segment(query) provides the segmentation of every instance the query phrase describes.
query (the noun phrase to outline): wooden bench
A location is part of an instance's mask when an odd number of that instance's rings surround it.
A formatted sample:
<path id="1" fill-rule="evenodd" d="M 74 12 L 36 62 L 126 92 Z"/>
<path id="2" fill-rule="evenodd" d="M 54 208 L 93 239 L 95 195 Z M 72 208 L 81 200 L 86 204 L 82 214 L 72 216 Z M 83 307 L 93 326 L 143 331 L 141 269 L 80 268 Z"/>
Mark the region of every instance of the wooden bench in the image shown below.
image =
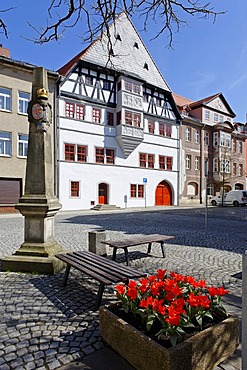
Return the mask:
<path id="1" fill-rule="evenodd" d="M 163 257 L 165 257 L 165 242 L 168 240 L 174 239 L 176 237 L 174 236 L 156 234 L 152 234 L 154 235 L 131 236 L 131 237 L 118 240 L 106 240 L 101 242 L 101 243 L 106 244 L 113 248 L 113 254 L 112 258 L 115 262 L 116 261 L 116 257 L 117 249 L 121 248 L 124 250 L 127 266 L 129 265 L 129 261 L 128 248 L 130 247 L 148 243 L 148 248 L 147 253 L 149 254 L 151 251 L 151 247 L 153 242 L 161 243 L 160 244 Z"/>
<path id="2" fill-rule="evenodd" d="M 68 279 L 69 274 L 71 267 L 72 267 L 89 276 L 96 280 L 100 283 L 95 306 L 96 310 L 100 305 L 105 286 L 108 285 L 115 284 L 119 282 L 126 282 L 130 279 L 140 278 L 147 275 L 147 274 L 122 265 L 110 260 L 106 258 L 87 251 L 81 251 L 61 254 L 57 254 L 56 257 L 66 263 L 67 265 L 63 281 L 63 286 L 66 286 Z"/>

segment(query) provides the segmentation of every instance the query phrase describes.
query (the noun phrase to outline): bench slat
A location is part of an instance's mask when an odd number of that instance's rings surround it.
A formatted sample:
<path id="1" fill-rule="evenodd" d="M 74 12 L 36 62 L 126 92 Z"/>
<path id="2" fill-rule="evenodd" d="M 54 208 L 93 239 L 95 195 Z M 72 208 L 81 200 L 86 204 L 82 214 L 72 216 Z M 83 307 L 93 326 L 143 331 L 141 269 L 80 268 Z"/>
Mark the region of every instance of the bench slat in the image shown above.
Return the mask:
<path id="1" fill-rule="evenodd" d="M 71 257 L 66 257 L 66 255 L 56 255 L 56 257 L 63 261 L 72 267 L 76 268 L 77 269 L 81 272 L 101 282 L 106 285 L 110 285 L 111 284 L 115 282 L 114 281 L 112 279 L 110 280 L 106 278 L 101 274 L 100 275 L 100 271 L 96 272 L 92 271 L 94 270 L 89 269 L 87 265 L 85 266 L 86 265 L 83 266 L 77 259 L 70 256 Z M 118 282 L 117 278 L 116 280 L 115 283 L 116 282 Z"/>
<path id="2" fill-rule="evenodd" d="M 161 242 L 167 240 L 174 239 L 175 237 L 174 236 L 164 235 L 155 234 L 153 235 L 142 236 L 120 239 L 122 240 L 106 240 L 101 242 L 101 243 L 106 244 L 113 247 L 120 248 L 139 245 L 148 243 L 153 242 Z"/>
<path id="3" fill-rule="evenodd" d="M 118 264 L 116 266 L 116 263 L 103 257 L 104 258 L 103 262 L 107 272 L 109 271 L 116 272 L 123 277 L 129 278 L 133 278 L 142 276 L 141 272 L 129 267 Z M 89 261 L 90 261 L 94 264 L 98 263 L 101 264 L 102 262 L 102 257 L 91 253 L 92 252 L 74 252 L 75 256 L 79 256 L 83 255 L 83 258 L 85 258 Z M 147 274 L 143 273 L 143 277 Z"/>

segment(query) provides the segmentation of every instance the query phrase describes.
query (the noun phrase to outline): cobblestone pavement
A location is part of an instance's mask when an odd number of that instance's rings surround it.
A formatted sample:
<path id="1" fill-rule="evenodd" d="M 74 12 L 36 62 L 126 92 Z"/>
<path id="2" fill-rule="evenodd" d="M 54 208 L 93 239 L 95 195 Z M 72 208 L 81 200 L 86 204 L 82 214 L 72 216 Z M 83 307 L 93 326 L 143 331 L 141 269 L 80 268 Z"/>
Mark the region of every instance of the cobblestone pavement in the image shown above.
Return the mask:
<path id="1" fill-rule="evenodd" d="M 161 256 L 160 246 L 155 244 L 150 256 L 146 256 L 146 246 L 130 249 L 131 266 L 153 273 L 158 268 L 165 268 L 185 274 L 190 274 L 197 278 L 206 279 L 208 283 L 219 285 L 224 284 L 235 298 L 234 306 L 228 306 L 241 315 L 241 285 L 242 255 L 247 248 L 247 208 L 209 207 L 207 215 L 207 226 L 205 222 L 205 211 L 204 207 L 192 208 L 170 208 L 146 209 L 141 211 L 136 209 L 110 212 L 98 212 L 92 211 L 76 213 L 61 212 L 56 216 L 55 227 L 56 240 L 68 250 L 84 250 L 88 248 L 88 232 L 97 229 L 106 229 L 106 237 L 117 238 L 125 235 L 159 233 L 173 235 L 177 238 L 167 243 L 165 260 Z M 98 320 L 98 311 L 93 311 L 98 284 L 90 279 L 72 270 L 67 287 L 61 287 L 62 273 L 50 276 L 20 273 L 0 272 L 0 289 L 0 370 L 15 369 L 28 369 L 49 370 L 62 368 L 69 363 L 80 360 L 104 347 L 99 335 Z M 0 258 L 11 254 L 20 247 L 24 236 L 24 221 L 21 215 L 0 215 Z M 240 370 L 241 346 L 232 358 L 215 369 Z M 103 303 L 114 301 L 113 289 L 109 288 L 104 294 Z M 119 262 L 124 262 L 124 256 L 120 252 L 117 256 Z"/>

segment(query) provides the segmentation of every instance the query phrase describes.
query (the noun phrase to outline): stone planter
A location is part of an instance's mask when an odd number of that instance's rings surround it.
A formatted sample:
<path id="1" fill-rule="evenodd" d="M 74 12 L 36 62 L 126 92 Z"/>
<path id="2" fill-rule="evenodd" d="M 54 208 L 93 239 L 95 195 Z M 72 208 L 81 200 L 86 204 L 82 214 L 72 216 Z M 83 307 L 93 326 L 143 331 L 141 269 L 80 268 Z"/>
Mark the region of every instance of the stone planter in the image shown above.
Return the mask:
<path id="1" fill-rule="evenodd" d="M 217 365 L 234 353 L 239 343 L 238 318 L 234 317 L 230 317 L 220 323 L 201 332 L 195 335 L 174 347 L 167 349 L 154 341 L 117 316 L 106 307 L 102 306 L 99 311 L 100 319 L 100 333 L 103 340 L 138 370 L 211 370 Z"/>

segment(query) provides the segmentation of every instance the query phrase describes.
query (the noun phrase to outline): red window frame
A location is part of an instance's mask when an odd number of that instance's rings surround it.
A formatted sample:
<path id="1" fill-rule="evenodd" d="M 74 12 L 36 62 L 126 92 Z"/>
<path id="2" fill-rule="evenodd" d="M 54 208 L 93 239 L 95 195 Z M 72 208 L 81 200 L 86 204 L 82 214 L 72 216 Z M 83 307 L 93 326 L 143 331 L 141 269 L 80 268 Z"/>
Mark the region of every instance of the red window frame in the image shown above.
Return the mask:
<path id="1" fill-rule="evenodd" d="M 147 157 L 148 164 L 148 168 L 154 168 L 154 154 L 148 154 Z"/>
<path id="2" fill-rule="evenodd" d="M 166 169 L 168 170 L 172 170 L 173 162 L 173 158 L 169 156 L 167 157 L 166 158 Z"/>
<path id="3" fill-rule="evenodd" d="M 101 119 L 101 109 L 95 108 L 93 108 L 92 115 L 93 124 L 94 123 L 100 123 Z"/>
<path id="4" fill-rule="evenodd" d="M 128 111 L 125 111 L 125 124 L 128 125 L 132 126 L 132 112 Z"/>
<path id="5" fill-rule="evenodd" d="M 77 160 L 80 162 L 87 162 L 87 148 L 86 146 L 78 145 L 77 146 Z"/>
<path id="6" fill-rule="evenodd" d="M 146 168 L 146 157 L 147 157 L 146 153 L 139 153 L 139 163 L 140 167 L 145 168 Z"/>
<path id="7" fill-rule="evenodd" d="M 85 106 L 83 105 L 76 104 L 76 114 L 75 118 L 79 120 L 84 120 L 85 116 Z"/>
<path id="8" fill-rule="evenodd" d="M 103 164 L 104 164 L 104 148 L 97 147 L 96 149 L 95 147 L 95 153 L 96 163 Z"/>
<path id="9" fill-rule="evenodd" d="M 140 184 L 130 184 L 130 197 L 133 198 L 144 198 L 144 185 Z"/>
<path id="10" fill-rule="evenodd" d="M 165 124 L 161 123 L 159 123 L 159 135 L 161 136 L 165 136 Z"/>
<path id="11" fill-rule="evenodd" d="M 149 133 L 154 134 L 155 125 L 153 121 L 148 121 L 148 129 Z"/>
<path id="12" fill-rule="evenodd" d="M 75 112 L 75 105 L 74 103 L 66 102 L 65 103 L 65 116 L 70 118 L 74 118 Z"/>
<path id="13" fill-rule="evenodd" d="M 172 130 L 172 126 L 170 124 L 166 124 L 165 127 L 165 136 L 167 137 L 171 137 Z"/>
<path id="14" fill-rule="evenodd" d="M 107 149 L 107 147 L 105 151 L 106 159 L 106 163 L 109 164 L 114 164 L 115 162 L 115 153 L 114 149 Z"/>
<path id="15" fill-rule="evenodd" d="M 75 144 L 69 144 L 65 143 L 64 149 L 65 155 L 65 161 L 75 161 L 75 152 L 76 154 L 75 148 Z"/>
<path id="16" fill-rule="evenodd" d="M 167 157 L 160 155 L 159 156 L 159 167 L 160 169 L 165 170 L 165 158 Z"/>
<path id="17" fill-rule="evenodd" d="M 144 185 L 138 185 L 138 198 L 144 198 Z"/>
<path id="18" fill-rule="evenodd" d="M 136 184 L 130 184 L 130 197 L 132 198 L 136 198 Z"/>
<path id="19" fill-rule="evenodd" d="M 79 197 L 79 182 L 77 181 L 71 181 L 70 184 L 70 193 L 71 197 Z"/>
<path id="20" fill-rule="evenodd" d="M 136 113 L 133 113 L 133 125 L 136 127 L 140 127 L 141 117 L 141 115 Z"/>

